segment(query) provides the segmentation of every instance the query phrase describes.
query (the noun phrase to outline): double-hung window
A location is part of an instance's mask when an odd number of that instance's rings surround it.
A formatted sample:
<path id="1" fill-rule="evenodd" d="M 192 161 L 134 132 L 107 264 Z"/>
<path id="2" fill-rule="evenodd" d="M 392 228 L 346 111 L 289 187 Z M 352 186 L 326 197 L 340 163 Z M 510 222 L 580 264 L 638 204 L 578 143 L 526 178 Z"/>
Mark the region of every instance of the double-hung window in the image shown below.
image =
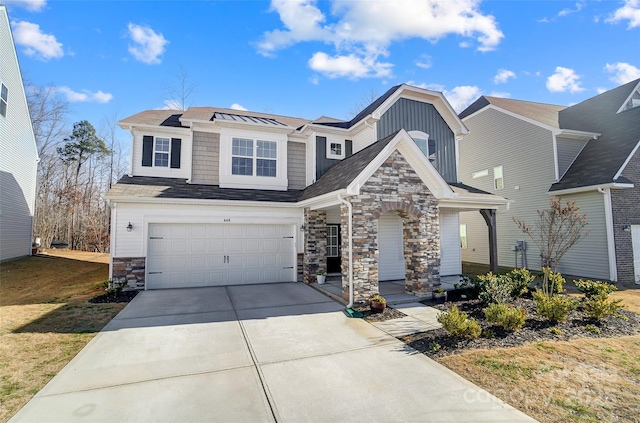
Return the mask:
<path id="1" fill-rule="evenodd" d="M 157 167 L 169 167 L 169 144 L 170 140 L 168 138 L 164 138 L 156 137 L 155 141 L 154 158 L 154 165 Z"/>
<path id="2" fill-rule="evenodd" d="M 232 175 L 260 176 L 265 177 L 276 177 L 277 159 L 277 143 L 274 141 L 269 141 L 240 138 L 232 138 Z"/>
<path id="3" fill-rule="evenodd" d="M 4 117 L 6 117 L 7 110 L 8 94 L 8 89 L 4 84 L 0 84 L 1 85 L 0 90 L 0 115 Z"/>
<path id="4" fill-rule="evenodd" d="M 499 167 L 494 167 L 493 171 L 494 175 L 494 187 L 496 190 L 500 190 L 504 188 L 503 167 L 504 166 L 497 166 Z"/>

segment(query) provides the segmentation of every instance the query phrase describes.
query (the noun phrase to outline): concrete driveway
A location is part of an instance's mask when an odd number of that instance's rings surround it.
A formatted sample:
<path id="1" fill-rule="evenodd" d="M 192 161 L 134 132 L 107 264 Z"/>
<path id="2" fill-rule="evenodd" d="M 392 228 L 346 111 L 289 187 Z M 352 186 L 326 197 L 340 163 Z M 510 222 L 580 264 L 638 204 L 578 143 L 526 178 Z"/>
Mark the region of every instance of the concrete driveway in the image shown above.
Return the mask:
<path id="1" fill-rule="evenodd" d="M 12 422 L 86 421 L 193 422 L 343 422 L 416 422 L 421 421 L 456 422 L 471 421 L 512 422 L 533 420 L 363 320 L 347 318 L 342 312 L 343 306 L 301 283 L 276 284 L 149 291 L 142 292 L 13 418 Z"/>

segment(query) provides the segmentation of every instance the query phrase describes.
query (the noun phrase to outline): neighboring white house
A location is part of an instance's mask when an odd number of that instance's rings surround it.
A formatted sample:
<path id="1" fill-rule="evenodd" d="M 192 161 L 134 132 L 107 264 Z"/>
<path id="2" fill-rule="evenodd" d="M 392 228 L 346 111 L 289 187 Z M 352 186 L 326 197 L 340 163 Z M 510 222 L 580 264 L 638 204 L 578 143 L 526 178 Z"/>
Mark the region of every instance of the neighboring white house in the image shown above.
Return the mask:
<path id="1" fill-rule="evenodd" d="M 317 271 L 342 273 L 344 299 L 355 293 L 355 301 L 363 301 L 378 291 L 378 280 L 406 279 L 406 292 L 426 293 L 439 284 L 441 277 L 461 274 L 458 216 L 461 210 L 475 210 L 492 215 L 508 202 L 501 197 L 484 193 L 458 183 L 456 144 L 468 131 L 441 93 L 401 84 L 388 91 L 348 122 L 324 117 L 314 121 L 289 117 L 208 107 L 193 107 L 184 112 L 161 110 L 144 111 L 119 122 L 120 127 L 131 131 L 131 165 L 128 175 L 122 178 L 107 195 L 112 208 L 111 275 L 146 289 L 271 282 L 297 281 L 299 272 L 306 283 L 314 282 Z"/>
<path id="2" fill-rule="evenodd" d="M 0 261 L 7 260 L 29 255 L 31 251 L 33 232 L 33 221 L 35 206 L 36 176 L 38 157 L 36 144 L 27 104 L 21 73 L 12 36 L 6 7 L 0 4 Z"/>
<path id="3" fill-rule="evenodd" d="M 512 217 L 517 217 L 532 225 L 537 219 L 537 210 L 549 208 L 549 199 L 555 197 L 576 202 L 588 216 L 590 234 L 569 251 L 559 264 L 558 271 L 570 275 L 612 280 L 630 284 L 640 282 L 640 128 L 640 80 L 636 80 L 569 107 L 483 96 L 459 115 L 471 133 L 460 144 L 460 180 L 484 190 L 514 200 L 508 211 L 497 214 L 498 249 L 499 263 L 505 266 L 525 266 L 538 271 L 541 267 L 540 252 L 531 241 L 515 224 Z M 488 263 L 486 225 L 476 214 L 462 213 L 461 230 L 467 240 L 461 254 L 465 262 Z"/>

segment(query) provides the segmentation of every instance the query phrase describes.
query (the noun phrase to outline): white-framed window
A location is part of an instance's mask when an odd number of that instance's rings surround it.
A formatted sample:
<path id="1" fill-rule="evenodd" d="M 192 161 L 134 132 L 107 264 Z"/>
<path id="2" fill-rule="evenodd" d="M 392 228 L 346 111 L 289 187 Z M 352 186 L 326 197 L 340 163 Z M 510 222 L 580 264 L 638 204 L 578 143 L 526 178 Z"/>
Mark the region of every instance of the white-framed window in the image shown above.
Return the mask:
<path id="1" fill-rule="evenodd" d="M 155 137 L 154 158 L 154 166 L 159 167 L 168 167 L 169 165 L 170 139 L 168 138 Z"/>
<path id="2" fill-rule="evenodd" d="M 495 190 L 500 190 L 504 188 L 503 167 L 504 166 L 498 166 L 493 168 L 494 186 Z"/>
<path id="3" fill-rule="evenodd" d="M 465 224 L 460 224 L 460 245 L 462 249 L 467 249 L 468 244 L 467 241 L 467 225 Z"/>
<path id="4" fill-rule="evenodd" d="M 429 135 L 421 131 L 410 131 L 409 134 L 412 138 L 416 144 L 427 158 L 433 163 L 436 159 L 436 145 L 435 140 L 429 139 Z"/>
<path id="5" fill-rule="evenodd" d="M 5 84 L 0 84 L 1 85 L 0 90 L 0 115 L 4 117 L 6 117 L 7 110 L 8 96 L 8 89 Z"/>
<path id="6" fill-rule="evenodd" d="M 345 142 L 342 140 L 335 140 L 327 139 L 326 144 L 326 157 L 329 159 L 340 159 L 340 160 L 345 158 Z"/>
<path id="7" fill-rule="evenodd" d="M 232 138 L 231 175 L 237 175 L 271 177 L 277 177 L 277 142 L 273 141 L 257 140 L 242 138 Z"/>
<path id="8" fill-rule="evenodd" d="M 327 225 L 327 257 L 336 257 L 340 256 L 339 239 L 339 225 Z"/>

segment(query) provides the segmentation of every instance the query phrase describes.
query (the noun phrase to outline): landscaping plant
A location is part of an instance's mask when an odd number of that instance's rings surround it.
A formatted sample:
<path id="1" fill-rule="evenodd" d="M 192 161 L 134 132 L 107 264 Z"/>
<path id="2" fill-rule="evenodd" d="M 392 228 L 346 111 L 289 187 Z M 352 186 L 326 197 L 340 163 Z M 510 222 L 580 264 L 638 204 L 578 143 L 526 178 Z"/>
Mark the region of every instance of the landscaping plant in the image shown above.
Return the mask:
<path id="1" fill-rule="evenodd" d="M 577 302 L 572 298 L 562 295 L 549 295 L 540 290 L 533 291 L 533 298 L 536 305 L 536 309 L 539 314 L 554 323 L 565 321 L 569 312 L 577 308 Z"/>
<path id="2" fill-rule="evenodd" d="M 504 276 L 508 278 L 511 291 L 510 295 L 514 298 L 517 298 L 529 291 L 528 290 L 531 283 L 535 278 L 525 267 L 520 269 L 514 269 Z"/>
<path id="3" fill-rule="evenodd" d="M 437 320 L 450 335 L 455 336 L 468 337 L 474 339 L 478 338 L 482 331 L 477 319 L 469 318 L 466 312 L 460 312 L 457 306 L 453 305 L 450 311 L 438 314 Z"/>
<path id="4" fill-rule="evenodd" d="M 582 300 L 582 309 L 592 318 L 598 320 L 617 313 L 621 305 L 622 300 L 610 300 L 609 295 L 616 290 L 615 286 L 605 282 L 579 279 L 581 280 L 574 281 L 576 287 L 586 295 Z"/>
<path id="5" fill-rule="evenodd" d="M 506 303 L 510 301 L 512 288 L 509 279 L 503 275 L 498 275 L 490 272 L 485 275 L 478 275 L 478 279 L 480 283 L 480 287 L 479 300 L 485 305 L 496 303 Z"/>
<path id="6" fill-rule="evenodd" d="M 524 326 L 526 318 L 526 312 L 524 308 L 516 308 L 513 306 L 500 303 L 495 303 L 484 309 L 484 313 L 487 321 L 493 323 L 509 332 L 514 332 L 520 329 Z"/>

